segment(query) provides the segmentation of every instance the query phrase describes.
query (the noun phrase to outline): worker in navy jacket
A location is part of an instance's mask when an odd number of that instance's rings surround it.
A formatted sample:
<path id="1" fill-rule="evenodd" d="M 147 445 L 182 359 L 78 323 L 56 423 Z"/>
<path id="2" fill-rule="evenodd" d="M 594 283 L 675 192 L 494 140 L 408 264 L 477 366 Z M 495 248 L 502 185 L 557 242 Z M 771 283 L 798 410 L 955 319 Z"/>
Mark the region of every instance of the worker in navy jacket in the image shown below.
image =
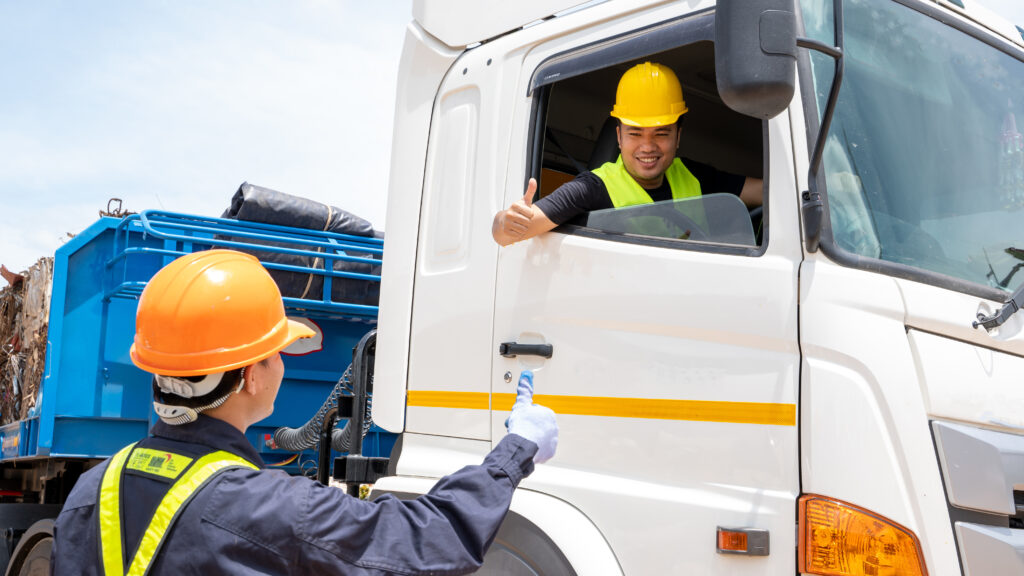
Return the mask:
<path id="1" fill-rule="evenodd" d="M 149 437 L 126 447 L 81 477 L 57 520 L 54 531 L 53 573 L 102 575 L 149 574 L 465 574 L 479 567 L 510 505 L 514 488 L 539 463 L 553 456 L 558 437 L 554 413 L 532 402 L 532 379 L 521 379 L 518 399 L 507 424 L 510 432 L 478 466 L 470 466 L 440 480 L 428 494 L 405 502 L 388 495 L 366 502 L 311 480 L 268 469 L 243 434 L 248 427 L 269 415 L 284 375 L 280 351 L 297 339 L 313 335 L 306 326 L 286 319 L 278 287 L 254 257 L 230 250 L 211 250 L 183 256 L 156 273 L 140 298 L 131 357 L 135 365 L 154 374 L 154 406 L 160 419 Z"/>

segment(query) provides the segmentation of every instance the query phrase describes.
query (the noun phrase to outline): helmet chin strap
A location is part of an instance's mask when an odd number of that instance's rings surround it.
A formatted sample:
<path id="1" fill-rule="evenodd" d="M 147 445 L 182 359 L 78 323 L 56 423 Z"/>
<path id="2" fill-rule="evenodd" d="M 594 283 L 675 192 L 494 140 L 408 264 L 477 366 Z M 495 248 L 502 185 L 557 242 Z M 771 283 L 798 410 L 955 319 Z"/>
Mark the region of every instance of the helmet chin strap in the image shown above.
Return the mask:
<path id="1" fill-rule="evenodd" d="M 233 395 L 241 392 L 245 384 L 245 373 L 246 369 L 242 367 L 238 387 L 210 403 L 196 408 L 162 403 L 154 400 L 154 409 L 159 418 L 167 424 L 176 426 L 194 422 L 202 412 L 216 408 L 222 405 Z M 160 378 L 171 379 L 181 382 L 181 379 L 163 376 L 157 376 L 157 382 L 161 389 L 168 392 L 160 382 Z M 223 374 L 216 374 L 218 383 Z"/>

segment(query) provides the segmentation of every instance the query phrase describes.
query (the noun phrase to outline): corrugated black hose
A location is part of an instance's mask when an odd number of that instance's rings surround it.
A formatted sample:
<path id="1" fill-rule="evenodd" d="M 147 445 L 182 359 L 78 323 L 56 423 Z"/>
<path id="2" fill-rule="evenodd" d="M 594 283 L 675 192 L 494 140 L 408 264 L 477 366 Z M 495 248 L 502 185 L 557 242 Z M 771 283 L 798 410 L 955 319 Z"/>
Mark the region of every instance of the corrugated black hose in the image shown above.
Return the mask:
<path id="1" fill-rule="evenodd" d="M 339 397 L 343 395 L 352 396 L 353 392 L 351 384 L 352 365 L 348 367 L 316 414 L 300 428 L 281 427 L 274 431 L 273 440 L 277 447 L 286 451 L 297 452 L 312 448 L 318 444 L 320 431 L 322 427 L 325 416 L 332 407 L 337 407 Z M 340 452 L 349 452 L 351 447 L 353 434 L 347 421 L 345 427 L 341 429 L 335 428 L 332 432 L 331 446 L 333 450 Z M 372 396 L 367 399 L 362 437 L 364 437 L 372 424 L 371 415 Z"/>

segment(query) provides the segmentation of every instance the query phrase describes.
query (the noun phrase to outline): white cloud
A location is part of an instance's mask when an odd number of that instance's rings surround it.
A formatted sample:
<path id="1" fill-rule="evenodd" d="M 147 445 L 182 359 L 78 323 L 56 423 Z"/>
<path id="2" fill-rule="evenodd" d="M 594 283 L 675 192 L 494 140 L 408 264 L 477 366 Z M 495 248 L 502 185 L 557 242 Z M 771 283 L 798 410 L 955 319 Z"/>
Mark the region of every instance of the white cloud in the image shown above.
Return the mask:
<path id="1" fill-rule="evenodd" d="M 1018 0 L 971 0 L 971 4 L 978 4 L 1000 15 L 1016 25 L 1024 25 L 1024 5 Z"/>

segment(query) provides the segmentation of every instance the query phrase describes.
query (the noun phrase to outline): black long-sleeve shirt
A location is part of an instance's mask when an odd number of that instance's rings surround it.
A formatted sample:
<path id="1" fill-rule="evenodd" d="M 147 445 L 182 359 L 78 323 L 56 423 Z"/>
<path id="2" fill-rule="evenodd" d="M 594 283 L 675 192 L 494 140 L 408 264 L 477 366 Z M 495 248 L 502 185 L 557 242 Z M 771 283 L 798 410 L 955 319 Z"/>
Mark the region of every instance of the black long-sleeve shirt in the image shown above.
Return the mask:
<path id="1" fill-rule="evenodd" d="M 560 225 L 568 222 L 585 225 L 585 215 L 593 211 L 614 208 L 613 204 L 603 181 L 591 171 L 580 173 L 575 179 L 564 184 L 547 196 L 536 201 L 535 205 L 555 224 Z M 721 171 L 712 166 L 685 159 L 684 164 L 697 179 L 701 186 L 702 194 L 722 192 L 738 195 L 741 193 L 746 177 Z M 667 177 L 659 188 L 646 190 L 654 202 L 673 199 Z"/>

